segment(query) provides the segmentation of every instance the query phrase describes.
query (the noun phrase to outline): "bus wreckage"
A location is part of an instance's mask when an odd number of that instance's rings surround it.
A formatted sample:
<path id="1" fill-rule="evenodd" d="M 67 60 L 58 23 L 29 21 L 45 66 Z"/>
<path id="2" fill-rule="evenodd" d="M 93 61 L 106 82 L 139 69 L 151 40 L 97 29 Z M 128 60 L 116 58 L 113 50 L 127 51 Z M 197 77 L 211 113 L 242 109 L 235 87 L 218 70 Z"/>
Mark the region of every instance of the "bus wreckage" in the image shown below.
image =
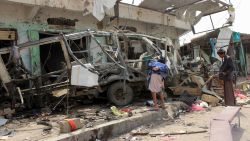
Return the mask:
<path id="1" fill-rule="evenodd" d="M 0 76 L 2 84 L 1 91 L 1 101 L 7 101 L 14 108 L 23 104 L 27 109 L 36 106 L 42 107 L 52 102 L 55 97 L 63 97 L 89 99 L 97 97 L 107 97 L 113 104 L 121 106 L 131 103 L 135 95 L 141 93 L 142 90 L 146 91 L 147 61 L 158 55 L 164 56 L 166 62 L 170 67 L 170 74 L 175 73 L 177 65 L 173 63 L 175 58 L 174 54 L 178 56 L 178 51 L 171 46 L 168 40 L 146 35 L 128 32 L 108 32 L 87 30 L 80 32 L 47 37 L 36 41 L 32 41 L 7 48 L 0 49 Z M 20 51 L 29 48 L 39 48 L 41 53 L 34 57 L 40 57 L 40 61 L 36 68 L 32 67 L 32 72 L 26 68 L 20 55 Z"/>

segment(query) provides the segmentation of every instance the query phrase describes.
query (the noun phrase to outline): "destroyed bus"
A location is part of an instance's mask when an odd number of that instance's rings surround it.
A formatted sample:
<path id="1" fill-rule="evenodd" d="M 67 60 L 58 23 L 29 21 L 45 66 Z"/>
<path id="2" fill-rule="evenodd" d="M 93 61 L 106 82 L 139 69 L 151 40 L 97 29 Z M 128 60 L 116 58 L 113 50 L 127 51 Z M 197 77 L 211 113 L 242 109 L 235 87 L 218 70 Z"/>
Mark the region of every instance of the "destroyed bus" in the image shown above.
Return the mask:
<path id="1" fill-rule="evenodd" d="M 31 108 L 33 104 L 41 106 L 52 101 L 53 97 L 64 97 L 90 99 L 97 97 L 107 97 L 109 101 L 116 105 L 122 106 L 131 103 L 135 95 L 146 88 L 147 66 L 147 61 L 160 54 L 164 54 L 166 44 L 165 40 L 141 34 L 120 32 L 107 32 L 86 30 L 86 31 L 68 34 L 59 34 L 55 36 L 46 37 L 36 41 L 32 41 L 7 48 L 2 48 L 0 51 L 1 56 L 0 59 L 0 76 L 2 84 L 1 91 L 2 100 L 9 101 L 14 108 L 18 104 L 24 105 Z M 24 49 L 40 49 L 40 54 L 31 55 L 32 70 L 27 70 L 19 52 Z M 38 58 L 39 61 L 32 61 L 32 58 Z M 166 54 L 165 59 L 171 62 Z"/>

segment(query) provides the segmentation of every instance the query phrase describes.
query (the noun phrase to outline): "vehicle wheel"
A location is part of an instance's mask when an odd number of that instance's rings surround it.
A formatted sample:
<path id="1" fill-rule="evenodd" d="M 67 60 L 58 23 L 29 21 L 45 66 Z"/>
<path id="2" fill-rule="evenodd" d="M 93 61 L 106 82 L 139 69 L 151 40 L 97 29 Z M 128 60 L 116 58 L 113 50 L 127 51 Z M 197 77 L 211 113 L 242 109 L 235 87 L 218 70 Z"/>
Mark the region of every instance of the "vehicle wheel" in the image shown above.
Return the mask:
<path id="1" fill-rule="evenodd" d="M 109 86 L 107 93 L 107 96 L 110 102 L 113 103 L 118 106 L 124 106 L 130 104 L 133 100 L 134 96 L 132 88 L 127 84 L 125 84 L 125 92 L 123 91 L 124 87 L 123 82 L 116 82 Z"/>

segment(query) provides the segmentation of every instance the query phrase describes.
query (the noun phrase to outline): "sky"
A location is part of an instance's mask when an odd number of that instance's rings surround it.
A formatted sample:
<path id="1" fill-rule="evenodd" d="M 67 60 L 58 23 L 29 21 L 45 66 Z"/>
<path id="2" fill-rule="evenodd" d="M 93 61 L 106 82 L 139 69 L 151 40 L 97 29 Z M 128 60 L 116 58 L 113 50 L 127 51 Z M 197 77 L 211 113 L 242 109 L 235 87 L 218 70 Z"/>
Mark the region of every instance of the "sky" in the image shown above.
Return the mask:
<path id="1" fill-rule="evenodd" d="M 249 9 L 250 4 L 250 0 L 231 0 L 232 3 L 235 9 L 235 20 L 233 24 L 234 25 L 230 27 L 230 29 L 237 32 L 250 34 L 250 19 L 248 19 L 248 14 L 250 14 L 250 7 Z M 218 25 L 222 25 L 226 20 L 228 16 L 228 14 L 225 10 L 225 12 L 219 13 L 214 16 L 213 22 Z M 180 44 L 182 45 L 186 43 L 189 43 L 192 38 L 198 37 L 202 35 L 204 35 L 204 33 L 202 34 L 194 34 L 191 32 L 190 32 L 180 37 Z M 205 26 L 208 24 L 201 24 L 198 28 L 199 28 L 200 30 L 208 28 Z M 210 20 L 204 20 L 200 22 L 203 23 L 204 23 L 208 21 Z"/>
<path id="2" fill-rule="evenodd" d="M 250 0 L 231 0 L 231 2 L 233 5 L 235 9 L 235 20 L 232 27 L 230 27 L 233 31 L 250 34 L 250 16 L 247 14 L 250 14 Z M 228 16 L 228 13 L 226 12 L 222 12 L 212 16 L 212 17 L 214 24 L 218 27 L 222 25 L 226 20 Z M 190 42 L 191 39 L 202 35 L 202 34 L 194 34 L 190 32 L 186 34 L 180 38 L 180 44 L 182 44 Z M 205 29 L 210 28 L 211 24 L 208 25 L 207 23 L 208 21 L 211 22 L 207 19 L 202 19 L 196 29 L 201 31 L 202 30 L 204 31 Z M 132 4 L 133 0 L 122 0 L 122 2 L 128 3 Z M 134 4 L 137 5 L 143 0 L 134 0 Z M 228 2 L 230 0 L 223 0 L 221 1 L 226 1 Z"/>

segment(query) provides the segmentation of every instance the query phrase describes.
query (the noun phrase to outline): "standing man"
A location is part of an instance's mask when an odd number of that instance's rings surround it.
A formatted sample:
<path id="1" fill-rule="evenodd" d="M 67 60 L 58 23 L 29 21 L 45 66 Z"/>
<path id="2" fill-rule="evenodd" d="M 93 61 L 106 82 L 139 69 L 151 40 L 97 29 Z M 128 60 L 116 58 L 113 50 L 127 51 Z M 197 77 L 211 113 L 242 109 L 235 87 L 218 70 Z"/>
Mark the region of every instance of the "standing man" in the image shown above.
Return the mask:
<path id="1" fill-rule="evenodd" d="M 219 49 L 217 53 L 222 59 L 222 64 L 220 68 L 219 74 L 219 78 L 223 80 L 224 82 L 224 97 L 225 105 L 228 106 L 235 106 L 235 100 L 233 84 L 234 71 L 235 69 L 233 61 L 230 57 L 226 55 L 226 51 L 222 49 Z"/>
<path id="2" fill-rule="evenodd" d="M 165 108 L 165 93 L 164 79 L 166 78 L 167 74 L 167 68 L 166 64 L 163 63 L 159 55 L 157 58 L 157 61 L 153 61 L 149 63 L 150 70 L 149 77 L 149 89 L 151 92 L 153 98 L 154 106 L 155 110 L 158 110 L 159 108 L 157 100 L 157 95 L 159 95 L 161 100 L 161 106 L 164 110 Z"/>

